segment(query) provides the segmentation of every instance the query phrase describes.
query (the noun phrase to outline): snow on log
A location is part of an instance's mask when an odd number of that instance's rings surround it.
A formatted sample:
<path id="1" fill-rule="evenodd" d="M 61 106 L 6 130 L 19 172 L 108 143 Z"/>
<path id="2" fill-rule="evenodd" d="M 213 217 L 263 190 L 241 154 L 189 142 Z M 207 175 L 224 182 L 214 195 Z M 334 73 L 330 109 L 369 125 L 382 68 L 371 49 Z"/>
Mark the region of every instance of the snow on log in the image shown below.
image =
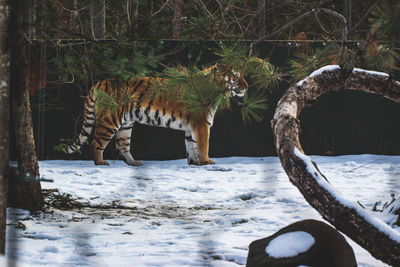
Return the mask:
<path id="1" fill-rule="evenodd" d="M 311 105 L 317 97 L 328 92 L 346 90 L 356 90 L 378 95 L 400 103 L 400 83 L 394 80 L 386 73 L 365 70 L 357 68 L 350 70 L 343 69 L 336 65 L 329 65 L 314 71 L 311 75 L 289 88 L 278 103 L 272 123 L 274 135 L 275 146 L 282 165 L 290 180 L 300 191 L 305 198 L 322 216 L 339 230 L 348 236 L 371 253 L 374 257 L 394 266 L 400 266 L 400 233 L 364 210 L 357 204 L 347 200 L 331 186 L 328 180 L 319 170 L 317 166 L 304 152 L 299 141 L 300 123 L 297 118 L 304 107 Z"/>

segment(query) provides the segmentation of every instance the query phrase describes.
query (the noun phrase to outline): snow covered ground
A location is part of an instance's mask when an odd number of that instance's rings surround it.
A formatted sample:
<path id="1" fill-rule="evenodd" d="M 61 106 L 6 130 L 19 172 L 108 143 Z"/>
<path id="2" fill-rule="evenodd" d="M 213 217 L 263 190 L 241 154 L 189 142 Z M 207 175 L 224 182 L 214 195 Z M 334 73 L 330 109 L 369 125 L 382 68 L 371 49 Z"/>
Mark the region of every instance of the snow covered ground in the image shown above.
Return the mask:
<path id="1" fill-rule="evenodd" d="M 245 265 L 249 244 L 253 241 L 270 235 L 285 226 L 299 220 L 312 218 L 321 220 L 321 216 L 309 206 L 295 187 L 290 183 L 277 158 L 273 157 L 254 158 L 234 157 L 214 159 L 217 165 L 201 166 L 187 166 L 186 159 L 169 161 L 144 161 L 144 167 L 130 167 L 119 161 L 110 161 L 111 166 L 95 166 L 92 161 L 40 161 L 41 173 L 44 178 L 54 179 L 54 183 L 42 183 L 43 189 L 58 189 L 61 194 L 69 194 L 85 207 L 70 210 L 50 209 L 45 213 L 34 215 L 22 210 L 8 209 L 7 256 L 10 261 L 17 261 L 16 266 L 226 266 Z M 391 201 L 391 194 L 400 195 L 400 156 L 357 155 L 353 156 L 327 157 L 311 156 L 334 186 L 349 200 L 358 201 L 368 209 L 372 208 L 376 201 Z M 349 241 L 355 252 L 359 266 L 387 266 L 374 258 L 353 242 Z"/>

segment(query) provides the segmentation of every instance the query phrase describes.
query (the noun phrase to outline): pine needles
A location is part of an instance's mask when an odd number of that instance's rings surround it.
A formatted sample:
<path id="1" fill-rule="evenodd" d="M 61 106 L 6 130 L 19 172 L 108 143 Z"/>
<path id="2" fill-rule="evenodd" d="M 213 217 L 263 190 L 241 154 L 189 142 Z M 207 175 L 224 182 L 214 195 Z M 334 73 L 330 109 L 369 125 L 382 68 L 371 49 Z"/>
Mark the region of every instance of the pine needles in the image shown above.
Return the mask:
<path id="1" fill-rule="evenodd" d="M 232 65 L 236 70 L 240 70 L 245 76 L 249 84 L 249 89 L 242 100 L 238 100 L 238 104 L 241 108 L 242 118 L 245 123 L 260 122 L 263 118 L 263 114 L 268 107 L 268 93 L 272 92 L 279 87 L 279 83 L 283 78 L 283 74 L 279 72 L 278 68 L 271 64 L 268 60 L 259 58 L 254 56 L 248 57 L 246 48 L 238 45 L 232 46 L 225 46 L 221 45 L 221 52 L 216 54 L 221 57 L 221 62 Z"/>
<path id="2" fill-rule="evenodd" d="M 114 111 L 118 109 L 119 105 L 116 97 L 112 95 L 110 95 L 105 92 L 99 90 L 95 90 L 94 92 L 94 96 L 96 99 L 96 110 L 101 111 L 107 110 L 108 109 L 112 111 Z"/>
<path id="3" fill-rule="evenodd" d="M 365 64 L 368 68 L 377 70 L 385 72 L 392 72 L 398 69 L 397 64 L 400 60 L 400 55 L 397 51 L 398 49 L 382 44 L 377 44 L 377 42 L 371 42 L 366 48 L 363 56 Z"/>
<path id="4" fill-rule="evenodd" d="M 315 70 L 323 66 L 328 65 L 337 64 L 337 61 L 339 54 L 340 47 L 336 44 L 330 44 L 323 48 L 317 48 L 306 53 L 299 53 L 294 57 L 296 58 L 289 61 L 289 71 L 292 81 L 298 81 L 306 77 Z M 357 66 L 367 69 L 371 69 L 384 72 L 392 72 L 398 69 L 397 65 L 400 60 L 400 55 L 397 48 L 375 42 L 370 43 L 362 54 L 360 59 L 358 59 Z M 345 49 L 344 56 L 344 62 L 348 62 L 351 54 L 349 49 Z"/>
<path id="5" fill-rule="evenodd" d="M 106 110 L 116 111 L 119 107 L 124 105 L 130 102 L 131 95 L 129 91 L 124 83 L 120 81 L 108 81 L 108 86 L 115 88 L 110 95 L 105 92 L 100 90 L 94 90 L 94 97 L 96 98 L 96 102 L 95 106 L 96 110 L 102 112 Z"/>
<path id="6" fill-rule="evenodd" d="M 279 82 L 282 80 L 283 76 L 279 71 L 277 67 L 268 62 L 268 60 L 259 58 L 254 56 L 248 57 L 246 56 L 247 50 L 245 47 L 237 45 L 231 46 L 227 46 L 221 45 L 221 52 L 215 54 L 221 57 L 221 63 L 228 64 L 233 66 L 235 70 L 241 71 L 246 77 L 249 83 L 250 87 L 255 87 L 258 91 L 259 89 L 264 90 L 271 91 L 274 89 L 278 88 Z"/>
<path id="7" fill-rule="evenodd" d="M 164 73 L 166 77 L 165 81 L 161 84 L 161 88 L 162 92 L 166 93 L 167 97 L 183 104 L 185 110 L 191 117 L 195 117 L 199 116 L 205 112 L 207 112 L 209 107 L 219 107 L 219 109 L 225 109 L 229 107 L 229 96 L 226 92 L 225 87 L 218 83 L 212 73 L 208 73 L 195 67 L 187 68 L 180 66 L 176 68 L 167 68 Z"/>
<path id="8" fill-rule="evenodd" d="M 292 81 L 298 81 L 306 77 L 315 70 L 321 67 L 328 65 L 332 65 L 336 64 L 339 57 L 340 46 L 334 43 L 331 43 L 321 48 L 317 48 L 309 51 L 305 53 L 299 53 L 295 55 L 295 59 L 289 61 L 289 71 Z M 350 54 L 348 49 L 345 49 L 344 54 L 344 61 L 346 61 Z"/>
<path id="9" fill-rule="evenodd" d="M 239 106 L 241 106 L 242 120 L 243 120 L 245 124 L 255 122 L 253 121 L 259 122 L 263 120 L 262 112 L 266 110 L 268 107 L 268 103 L 267 105 L 268 100 L 266 95 L 264 94 L 253 94 L 247 93 L 243 98 L 242 102 L 239 103 Z"/>

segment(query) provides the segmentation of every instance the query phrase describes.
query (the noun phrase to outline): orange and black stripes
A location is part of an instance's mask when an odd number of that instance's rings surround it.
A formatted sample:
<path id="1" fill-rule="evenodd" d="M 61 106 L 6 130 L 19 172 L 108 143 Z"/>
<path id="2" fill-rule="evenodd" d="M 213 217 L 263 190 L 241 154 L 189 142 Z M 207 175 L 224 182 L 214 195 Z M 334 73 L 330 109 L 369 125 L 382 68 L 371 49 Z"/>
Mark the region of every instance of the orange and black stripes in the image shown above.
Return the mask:
<path id="1" fill-rule="evenodd" d="M 172 97 L 165 94 L 154 97 L 157 84 L 163 83 L 165 79 L 146 77 L 135 79 L 131 79 L 122 84 L 109 80 L 100 81 L 93 86 L 86 98 L 84 110 L 84 118 L 80 135 L 65 151 L 69 153 L 75 152 L 88 139 L 94 127 L 94 135 L 92 144 L 94 153 L 94 160 L 96 164 L 108 164 L 103 158 L 103 151 L 112 139 L 128 165 L 140 165 L 140 162 L 134 160 L 130 153 L 131 136 L 134 123 L 138 123 L 181 130 L 185 132 L 185 142 L 189 164 L 213 164 L 208 155 L 209 130 L 212 125 L 217 107 L 209 107 L 207 112 L 200 115 L 204 118 L 194 120 L 184 110 L 184 105 Z M 203 70 L 204 75 L 211 74 L 220 84 L 225 84 L 227 93 L 239 95 L 247 90 L 247 83 L 239 72 L 235 72 L 230 66 L 218 64 Z M 129 101 L 120 105 L 116 110 L 96 110 L 96 90 L 121 99 L 127 96 Z"/>

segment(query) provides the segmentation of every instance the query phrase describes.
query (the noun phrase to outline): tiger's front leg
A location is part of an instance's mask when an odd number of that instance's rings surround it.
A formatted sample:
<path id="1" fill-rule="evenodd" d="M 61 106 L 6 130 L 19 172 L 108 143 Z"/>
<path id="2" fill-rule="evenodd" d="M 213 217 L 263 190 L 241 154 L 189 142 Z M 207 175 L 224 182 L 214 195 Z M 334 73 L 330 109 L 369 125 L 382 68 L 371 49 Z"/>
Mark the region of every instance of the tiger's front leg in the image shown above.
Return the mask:
<path id="1" fill-rule="evenodd" d="M 197 147 L 196 142 L 193 138 L 192 136 L 192 132 L 189 130 L 190 131 L 185 131 L 185 143 L 187 155 L 188 163 L 190 165 L 194 164 L 195 165 L 200 165 L 200 162 Z"/>
<path id="2" fill-rule="evenodd" d="M 130 143 L 132 136 L 132 129 L 133 125 L 123 125 L 118 131 L 115 135 L 114 140 L 116 146 L 119 151 L 123 156 L 125 160 L 126 163 L 131 166 L 139 166 L 144 164 L 140 161 L 138 161 L 134 160 L 130 152 Z"/>
<path id="3" fill-rule="evenodd" d="M 202 165 L 215 164 L 215 162 L 209 158 L 209 144 L 210 126 L 205 122 L 198 125 L 192 126 L 192 135 L 194 140 L 193 144 L 198 152 L 198 157 L 199 161 L 193 164 L 198 165 Z"/>

